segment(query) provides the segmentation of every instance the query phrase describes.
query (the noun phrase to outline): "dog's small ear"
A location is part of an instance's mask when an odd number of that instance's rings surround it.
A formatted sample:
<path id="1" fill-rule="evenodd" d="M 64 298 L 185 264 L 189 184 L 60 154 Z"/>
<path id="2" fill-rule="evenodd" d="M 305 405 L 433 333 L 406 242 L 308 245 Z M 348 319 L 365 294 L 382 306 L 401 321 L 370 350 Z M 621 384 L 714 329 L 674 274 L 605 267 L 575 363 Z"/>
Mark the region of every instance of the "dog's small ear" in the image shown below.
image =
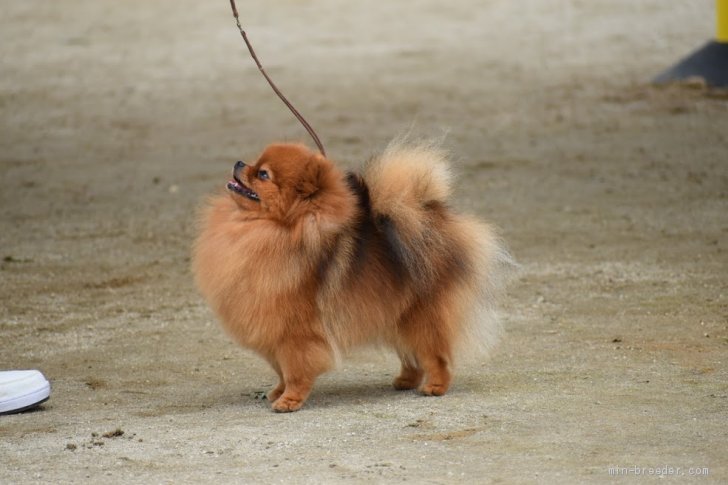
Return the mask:
<path id="1" fill-rule="evenodd" d="M 297 192 L 302 198 L 307 199 L 313 197 L 320 189 L 323 176 L 323 167 L 317 160 L 308 163 L 303 172 L 300 180 L 296 187 Z"/>

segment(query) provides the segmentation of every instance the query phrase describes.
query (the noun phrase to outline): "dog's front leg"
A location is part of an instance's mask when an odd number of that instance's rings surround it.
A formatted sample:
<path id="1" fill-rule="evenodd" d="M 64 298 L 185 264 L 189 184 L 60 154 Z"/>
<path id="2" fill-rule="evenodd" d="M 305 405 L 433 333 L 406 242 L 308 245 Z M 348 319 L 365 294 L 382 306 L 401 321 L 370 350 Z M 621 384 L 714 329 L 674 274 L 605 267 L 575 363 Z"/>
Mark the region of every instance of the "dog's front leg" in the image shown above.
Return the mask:
<path id="1" fill-rule="evenodd" d="M 277 412 L 291 412 L 300 409 L 309 395 L 317 377 L 331 368 L 333 362 L 331 349 L 324 339 L 313 336 L 300 337 L 288 340 L 280 345 L 276 353 L 276 360 L 281 372 L 283 388 L 282 393 L 272 404 L 272 409 Z M 279 390 L 280 384 L 272 394 Z"/>

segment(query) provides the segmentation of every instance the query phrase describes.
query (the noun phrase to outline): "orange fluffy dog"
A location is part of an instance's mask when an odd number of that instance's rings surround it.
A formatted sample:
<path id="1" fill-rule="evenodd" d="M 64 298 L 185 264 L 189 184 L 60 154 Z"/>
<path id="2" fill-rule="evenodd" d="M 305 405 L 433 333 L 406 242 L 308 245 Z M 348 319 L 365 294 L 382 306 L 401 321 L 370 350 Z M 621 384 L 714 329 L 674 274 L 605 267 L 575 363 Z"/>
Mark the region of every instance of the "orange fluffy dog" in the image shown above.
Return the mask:
<path id="1" fill-rule="evenodd" d="M 367 165 L 362 176 L 344 173 L 324 157 L 298 144 L 271 144 L 253 164 L 236 163 L 227 193 L 212 198 L 203 217 L 201 231 L 194 248 L 193 266 L 197 284 L 228 331 L 240 344 L 257 352 L 273 366 L 281 381 L 267 395 L 275 411 L 297 411 L 308 397 L 316 378 L 334 365 L 341 353 L 361 344 L 380 344 L 392 347 L 401 358 L 401 372 L 392 385 L 397 389 L 417 389 L 425 395 L 442 395 L 449 389 L 453 357 L 467 345 L 492 346 L 497 334 L 493 292 L 500 274 L 511 260 L 488 225 L 455 213 L 446 205 L 450 190 L 450 172 L 444 155 L 436 146 L 395 144 Z"/>

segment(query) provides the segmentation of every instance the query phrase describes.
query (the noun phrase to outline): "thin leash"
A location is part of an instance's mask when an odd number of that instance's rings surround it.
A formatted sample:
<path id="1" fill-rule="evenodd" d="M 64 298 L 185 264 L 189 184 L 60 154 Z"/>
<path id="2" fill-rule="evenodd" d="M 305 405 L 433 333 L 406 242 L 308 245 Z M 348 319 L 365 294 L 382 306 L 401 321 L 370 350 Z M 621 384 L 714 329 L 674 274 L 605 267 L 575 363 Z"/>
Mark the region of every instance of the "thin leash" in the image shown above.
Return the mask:
<path id="1" fill-rule="evenodd" d="M 240 22 L 235 0 L 229 0 L 235 20 L 241 35 L 249 51 L 259 70 L 273 90 L 294 115 L 304 127 L 312 138 L 323 156 L 326 156 L 325 150 L 322 143 L 314 130 L 306 120 L 287 99 L 268 75 L 259 60 L 249 40 L 245 31 L 242 27 Z"/>

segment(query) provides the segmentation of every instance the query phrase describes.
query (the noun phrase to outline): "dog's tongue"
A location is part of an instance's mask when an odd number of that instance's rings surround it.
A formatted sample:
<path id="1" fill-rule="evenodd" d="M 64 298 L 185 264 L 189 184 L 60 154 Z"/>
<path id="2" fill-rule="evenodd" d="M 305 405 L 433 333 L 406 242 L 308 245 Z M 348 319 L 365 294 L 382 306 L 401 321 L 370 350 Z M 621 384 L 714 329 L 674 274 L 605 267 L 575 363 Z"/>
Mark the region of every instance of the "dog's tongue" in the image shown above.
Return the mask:
<path id="1" fill-rule="evenodd" d="M 235 177 L 228 181 L 227 186 L 228 190 L 230 190 L 238 194 L 245 196 L 254 201 L 259 201 L 258 194 L 246 186 Z"/>

